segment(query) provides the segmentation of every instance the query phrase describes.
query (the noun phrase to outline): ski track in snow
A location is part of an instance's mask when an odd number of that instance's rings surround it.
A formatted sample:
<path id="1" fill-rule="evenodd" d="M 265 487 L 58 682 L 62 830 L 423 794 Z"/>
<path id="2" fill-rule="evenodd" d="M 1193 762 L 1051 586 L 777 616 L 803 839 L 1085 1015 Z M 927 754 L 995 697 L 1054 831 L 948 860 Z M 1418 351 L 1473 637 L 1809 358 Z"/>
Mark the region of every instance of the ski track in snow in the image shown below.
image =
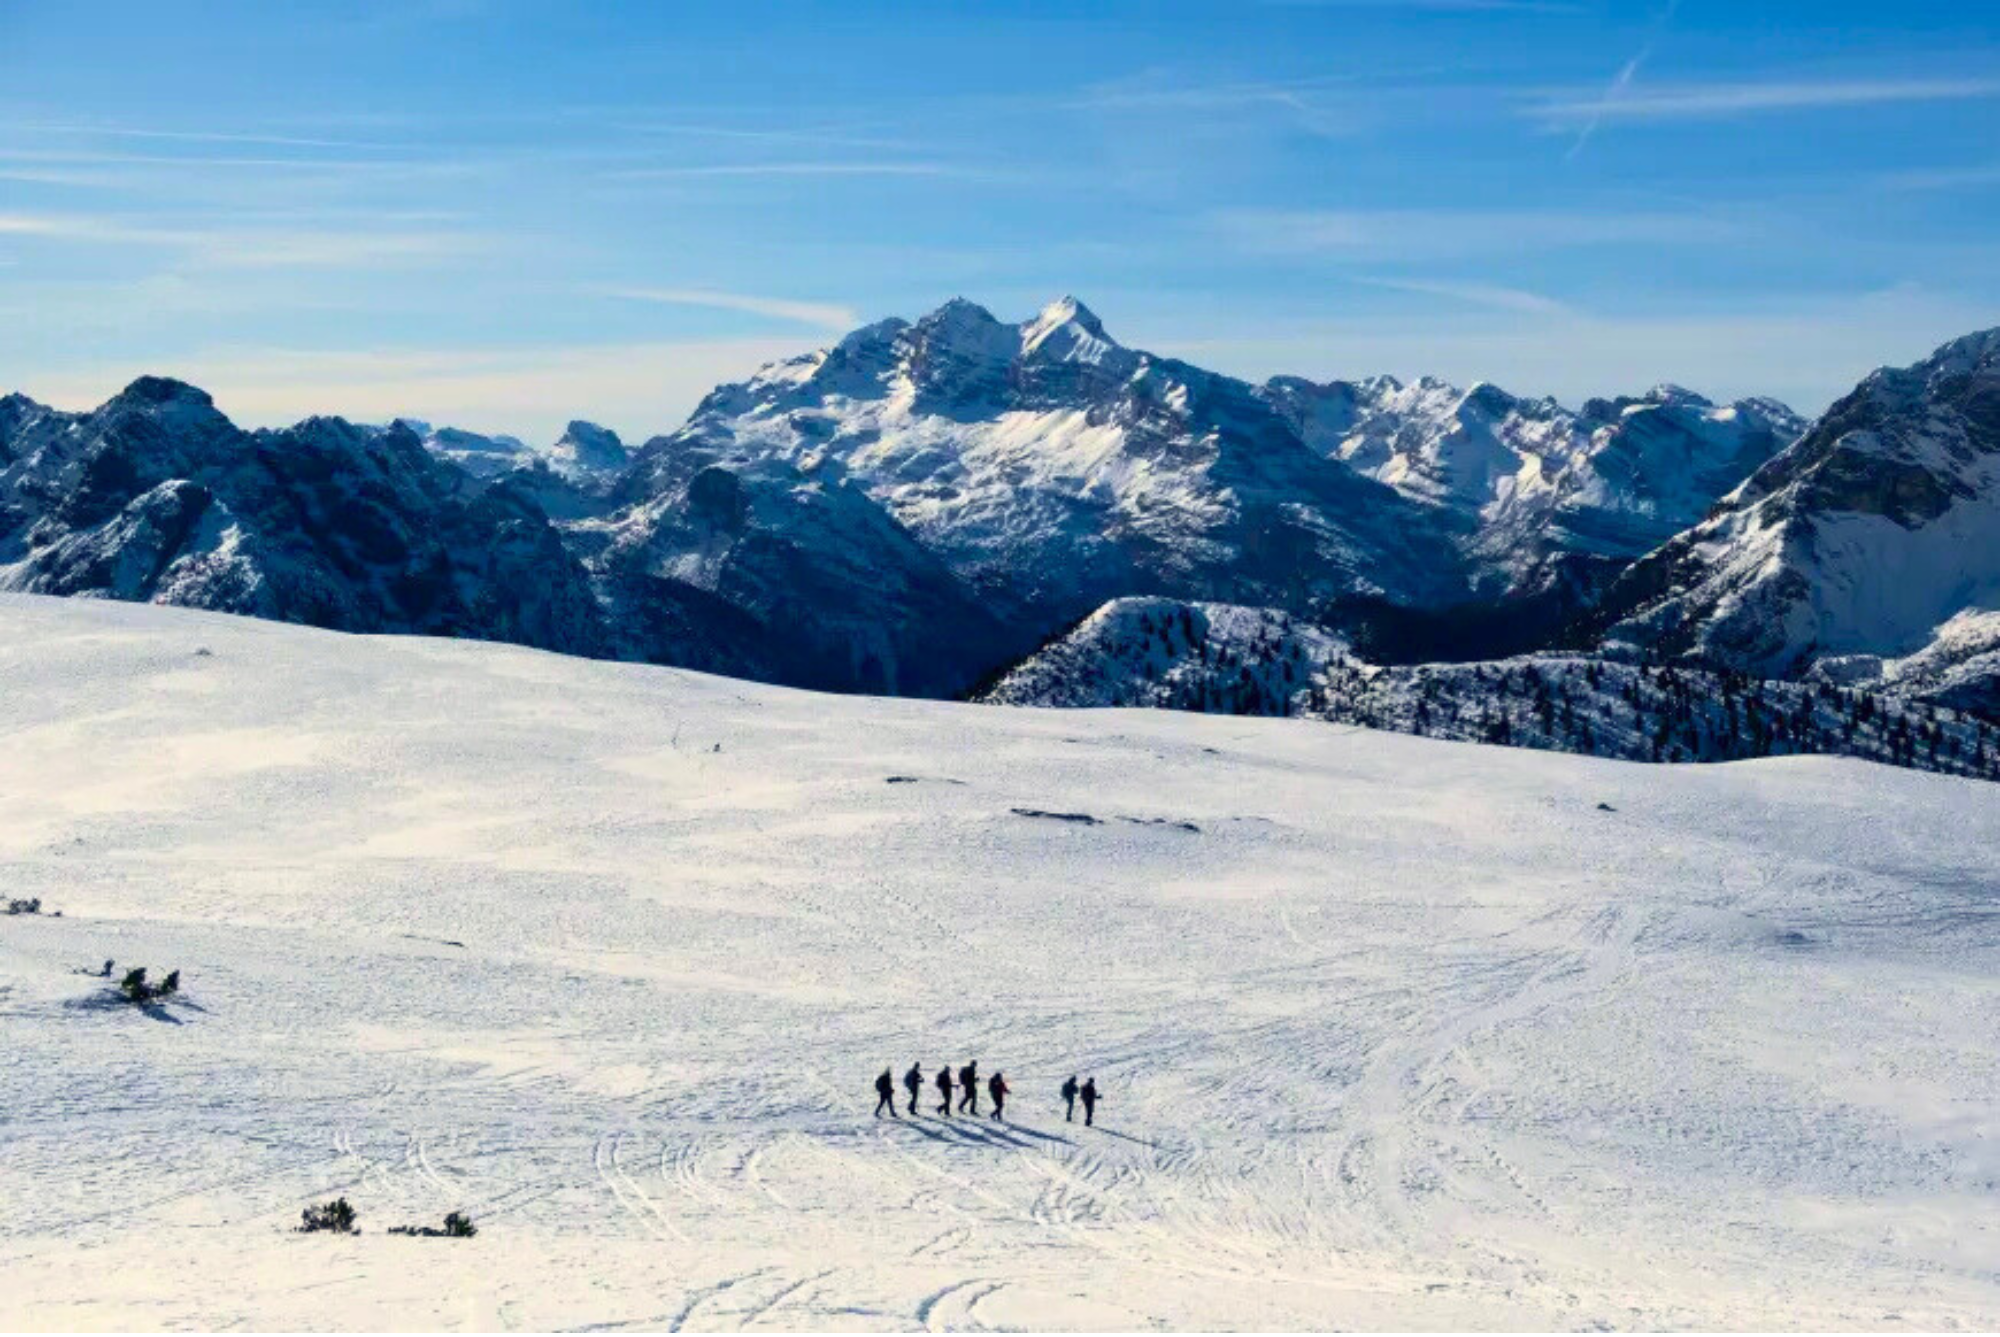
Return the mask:
<path id="1" fill-rule="evenodd" d="M 837 699 L 494 646 L 346 637 L 170 610 L 0 598 L 0 872 L 64 916 L 0 918 L 0 1317 L 24 1327 L 1095 1328 L 1200 1327 L 1992 1327 L 2000 1324 L 2000 811 L 1989 786 L 1823 758 L 1664 769 L 1273 721 Z M 187 1000 L 159 1017 L 89 1000 L 104 987 L 73 972 L 103 959 L 186 971 Z M 1007 1072 L 1008 1118 L 934 1114 L 939 1063 Z M 291 1231 L 303 1206 L 342 1193 L 361 1211 L 361 1237 L 304 1238 Z M 1098 1128 L 1065 1122 L 1056 1089 L 1072 1070 L 1105 1088 Z M 482 1227 L 470 1243 L 387 1236 L 456 1209 Z M 898 1118 L 871 1118 L 875 1073 L 897 1078 Z M 1020 808 L 1097 815 L 1102 825 L 1020 821 Z M 913 1119 L 899 1079 L 914 1058 L 928 1083 Z M 1134 812 L 1193 822 L 1200 833 L 1107 819 Z M 954 774 L 962 785 L 884 785 L 897 774 Z"/>

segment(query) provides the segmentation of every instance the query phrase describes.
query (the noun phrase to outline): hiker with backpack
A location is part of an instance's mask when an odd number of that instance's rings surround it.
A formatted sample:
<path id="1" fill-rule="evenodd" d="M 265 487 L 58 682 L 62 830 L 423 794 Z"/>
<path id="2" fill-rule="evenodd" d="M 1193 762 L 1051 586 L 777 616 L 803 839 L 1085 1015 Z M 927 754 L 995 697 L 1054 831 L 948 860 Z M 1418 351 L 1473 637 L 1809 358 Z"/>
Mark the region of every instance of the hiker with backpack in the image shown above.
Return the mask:
<path id="1" fill-rule="evenodd" d="M 1093 1076 L 1087 1079 L 1081 1088 L 1079 1093 L 1084 1107 L 1087 1127 L 1093 1126 L 1095 1106 L 1099 1098 L 1099 1093 Z"/>
<path id="2" fill-rule="evenodd" d="M 1005 1099 L 1010 1090 L 1002 1073 L 996 1071 L 988 1081 L 988 1090 L 993 1106 L 991 1117 L 997 1120 L 1004 1120 L 1004 1107 Z"/>
<path id="3" fill-rule="evenodd" d="M 875 1081 L 875 1088 L 879 1098 L 873 1116 L 879 1119 L 885 1107 L 892 1118 L 900 1117 L 897 1112 L 894 1099 L 894 1088 L 892 1070 L 886 1067 Z"/>
<path id="4" fill-rule="evenodd" d="M 953 1080 L 951 1067 L 947 1064 L 940 1067 L 934 1082 L 941 1095 L 941 1104 L 938 1110 L 939 1116 L 950 1118 L 953 1092 Z"/>
<path id="5" fill-rule="evenodd" d="M 978 1085 L 977 1062 L 973 1060 L 958 1071 L 958 1081 L 961 1093 L 959 1107 L 959 1113 L 978 1114 Z"/>
<path id="6" fill-rule="evenodd" d="M 905 1075 L 903 1081 L 909 1099 L 908 1114 L 913 1118 L 918 1116 L 918 1101 L 923 1082 L 920 1063 L 914 1063 Z"/>
<path id="7" fill-rule="evenodd" d="M 1066 1122 L 1073 1122 L 1075 1107 L 1079 1092 L 1079 1088 L 1076 1076 L 1072 1074 L 1062 1085 L 1060 1093 L 1067 1105 Z"/>

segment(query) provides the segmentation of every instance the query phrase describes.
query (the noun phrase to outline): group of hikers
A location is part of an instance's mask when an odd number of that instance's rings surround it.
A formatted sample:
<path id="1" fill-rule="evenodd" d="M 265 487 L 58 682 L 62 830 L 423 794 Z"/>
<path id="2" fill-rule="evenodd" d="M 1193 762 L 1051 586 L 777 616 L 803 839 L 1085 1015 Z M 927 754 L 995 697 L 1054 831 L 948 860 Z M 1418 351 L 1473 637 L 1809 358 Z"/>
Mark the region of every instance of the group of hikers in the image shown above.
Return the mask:
<path id="1" fill-rule="evenodd" d="M 954 1091 L 958 1092 L 957 1113 L 978 1116 L 980 1079 L 976 1060 L 957 1069 L 956 1080 L 950 1065 L 941 1065 L 933 1081 L 941 1100 L 936 1113 L 945 1119 L 952 1116 Z M 1094 1126 L 1094 1111 L 1099 1095 L 1093 1076 L 1080 1084 L 1073 1073 L 1059 1089 L 1067 1107 L 1066 1121 L 1073 1121 L 1079 1098 L 1083 1104 L 1086 1126 Z M 885 1068 L 874 1082 L 878 1098 L 873 1117 L 881 1118 L 885 1109 L 892 1118 L 900 1118 L 895 1101 L 892 1068 Z M 990 1118 L 1004 1120 L 1005 1101 L 1011 1090 L 1001 1072 L 996 1071 L 985 1081 L 992 1108 Z M 908 1116 L 918 1116 L 920 1095 L 925 1083 L 920 1063 L 913 1063 L 902 1079 L 908 1095 Z"/>

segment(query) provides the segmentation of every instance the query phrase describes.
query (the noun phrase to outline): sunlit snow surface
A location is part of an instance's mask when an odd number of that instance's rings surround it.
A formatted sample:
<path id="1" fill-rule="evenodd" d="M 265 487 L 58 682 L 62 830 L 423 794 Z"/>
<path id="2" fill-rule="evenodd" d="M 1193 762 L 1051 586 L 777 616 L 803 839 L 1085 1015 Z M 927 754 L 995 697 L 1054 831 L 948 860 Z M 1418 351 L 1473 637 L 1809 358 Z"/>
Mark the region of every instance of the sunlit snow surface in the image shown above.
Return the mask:
<path id="1" fill-rule="evenodd" d="M 64 917 L 0 917 L 0 1324 L 39 1327 L 1682 1327 L 2000 1326 L 2000 807 L 1993 786 L 1824 758 L 1667 768 L 1445 743 L 1302 722 L 1135 712 L 1064 712 L 828 697 L 491 645 L 347 637 L 176 610 L 13 597 L 0 601 L 0 849 L 8 896 L 37 896 Z M 875 1073 L 972 1059 L 1009 1077 L 1014 1122 L 871 1119 Z M 187 1001 L 160 1018 L 95 1002 L 102 960 L 184 970 Z M 358 1239 L 291 1234 L 303 1205 L 342 1193 L 361 1211 Z M 1074 1069 L 1107 1090 L 1098 1129 L 1064 1124 L 1055 1088 Z M 388 1236 L 459 1208 L 481 1227 L 470 1243 Z"/>

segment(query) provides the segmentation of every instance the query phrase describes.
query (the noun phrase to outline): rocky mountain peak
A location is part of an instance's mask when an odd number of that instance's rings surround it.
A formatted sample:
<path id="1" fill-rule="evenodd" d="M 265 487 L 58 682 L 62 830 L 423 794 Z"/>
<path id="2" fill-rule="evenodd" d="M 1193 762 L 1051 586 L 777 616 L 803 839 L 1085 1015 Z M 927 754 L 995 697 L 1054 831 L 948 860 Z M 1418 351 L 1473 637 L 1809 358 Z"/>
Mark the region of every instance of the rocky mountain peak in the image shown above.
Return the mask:
<path id="1" fill-rule="evenodd" d="M 615 431 L 583 420 L 572 420 L 548 454 L 548 461 L 558 472 L 567 474 L 612 472 L 622 468 L 629 462 L 629 452 Z"/>
<path id="2" fill-rule="evenodd" d="M 109 402 L 106 407 L 116 406 L 149 408 L 182 405 L 204 408 L 213 408 L 213 400 L 206 392 L 190 384 L 168 377 L 145 375 L 134 380 Z"/>

